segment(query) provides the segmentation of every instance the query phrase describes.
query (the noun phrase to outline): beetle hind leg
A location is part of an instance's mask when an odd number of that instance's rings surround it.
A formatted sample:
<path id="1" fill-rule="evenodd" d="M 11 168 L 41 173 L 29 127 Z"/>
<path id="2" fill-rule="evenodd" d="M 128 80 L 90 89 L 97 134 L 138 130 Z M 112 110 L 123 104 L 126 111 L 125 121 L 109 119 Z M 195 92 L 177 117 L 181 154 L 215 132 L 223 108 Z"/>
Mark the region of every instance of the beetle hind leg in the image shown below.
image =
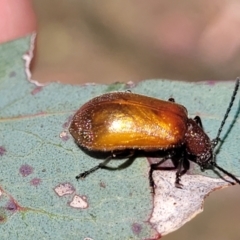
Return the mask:
<path id="1" fill-rule="evenodd" d="M 187 154 L 182 148 L 181 151 L 179 151 L 173 152 L 164 157 L 162 160 L 157 163 L 155 163 L 151 164 L 150 170 L 149 173 L 149 182 L 153 195 L 155 192 L 155 185 L 154 180 L 152 175 L 155 170 L 159 170 L 159 166 L 167 160 L 170 159 L 173 161 L 174 165 L 174 167 L 168 167 L 163 170 L 177 169 L 175 181 L 175 187 L 180 188 L 182 188 L 183 185 L 181 183 L 181 176 L 182 176 L 188 171 L 190 166 L 189 161 L 187 158 Z"/>
<path id="2" fill-rule="evenodd" d="M 86 178 L 88 175 L 98 170 L 99 169 L 107 169 L 116 170 L 120 168 L 121 169 L 125 168 L 132 163 L 132 162 L 135 158 L 134 159 L 135 151 L 133 150 L 131 150 L 127 156 L 128 160 L 116 168 L 108 167 L 107 164 L 114 158 L 118 156 L 122 153 L 122 151 L 116 152 L 113 153 L 102 162 L 96 166 L 84 172 L 83 172 L 76 176 L 76 178 L 77 180 Z"/>
<path id="3" fill-rule="evenodd" d="M 150 165 L 149 176 L 149 185 L 151 189 L 151 193 L 154 194 L 155 194 L 155 183 L 153 177 L 153 172 L 156 170 L 158 170 L 158 166 L 165 162 L 167 160 L 171 158 L 168 156 L 167 156 L 165 157 L 158 162 L 156 163 L 154 163 Z"/>
<path id="4" fill-rule="evenodd" d="M 96 165 L 98 166 L 96 166 L 82 173 L 81 173 L 78 175 L 76 177 L 77 180 L 82 179 L 83 179 L 88 175 L 91 173 L 92 173 L 101 168 L 101 166 L 100 165 L 102 164 Z"/>
<path id="5" fill-rule="evenodd" d="M 77 180 L 87 178 L 85 177 L 92 173 L 99 169 L 100 169 L 106 166 L 108 163 L 109 162 L 112 160 L 112 156 L 109 156 L 109 157 L 105 159 L 105 161 L 90 169 L 82 173 L 81 173 L 78 175 L 76 177 Z"/>

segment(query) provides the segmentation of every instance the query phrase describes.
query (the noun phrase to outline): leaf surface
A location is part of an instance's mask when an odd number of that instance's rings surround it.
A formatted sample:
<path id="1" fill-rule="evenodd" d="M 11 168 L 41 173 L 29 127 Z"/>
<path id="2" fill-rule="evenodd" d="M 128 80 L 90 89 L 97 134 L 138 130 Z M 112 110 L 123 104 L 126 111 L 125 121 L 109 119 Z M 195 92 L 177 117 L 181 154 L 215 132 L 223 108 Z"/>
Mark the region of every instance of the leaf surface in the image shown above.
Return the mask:
<path id="1" fill-rule="evenodd" d="M 186 106 L 191 117 L 201 115 L 207 134 L 213 138 L 215 136 L 228 104 L 234 85 L 233 81 L 220 83 L 212 82 L 191 83 L 163 80 L 147 80 L 137 84 L 85 85 L 74 86 L 57 83 L 52 83 L 42 86 L 27 79 L 28 67 L 21 56 L 30 57 L 29 47 L 31 43 L 31 37 L 27 37 L 0 46 L 1 61 L 0 66 L 0 162 L 1 166 L 0 187 L 0 225 L 1 239 L 36 239 L 154 239 L 176 229 L 201 210 L 201 204 L 205 195 L 213 190 L 227 185 L 226 181 L 213 179 L 216 175 L 211 171 L 202 172 L 194 163 L 187 175 L 183 177 L 182 183 L 187 188 L 179 191 L 182 197 L 190 184 L 193 189 L 199 186 L 198 180 L 202 183 L 203 193 L 198 200 L 194 200 L 197 206 L 184 219 L 180 218 L 193 200 L 190 195 L 184 200 L 178 196 L 174 196 L 173 203 L 180 204 L 182 200 L 187 203 L 185 208 L 169 209 L 169 194 L 175 192 L 174 180 L 175 172 L 155 171 L 154 176 L 157 186 L 155 198 L 150 193 L 148 177 L 149 165 L 146 157 L 139 157 L 125 168 L 113 171 L 109 170 L 100 170 L 89 176 L 83 181 L 76 181 L 75 176 L 80 173 L 98 164 L 101 160 L 87 154 L 77 146 L 68 131 L 68 127 L 72 116 L 81 105 L 92 98 L 101 94 L 112 91 L 124 91 L 130 88 L 132 92 L 163 99 L 174 97 L 176 102 Z M 222 135 L 224 140 L 217 157 L 218 164 L 234 174 L 239 175 L 239 142 L 240 122 L 238 118 L 239 112 L 239 94 L 228 119 Z M 116 167 L 122 164 L 122 160 L 111 161 L 110 166 Z M 163 195 L 167 196 L 167 202 L 158 204 Z M 160 217 L 159 213 L 164 208 L 164 219 Z M 172 225 L 168 225 L 166 219 L 171 219 Z M 195 179 L 200 175 L 201 180 Z M 168 191 L 164 188 L 169 186 Z"/>

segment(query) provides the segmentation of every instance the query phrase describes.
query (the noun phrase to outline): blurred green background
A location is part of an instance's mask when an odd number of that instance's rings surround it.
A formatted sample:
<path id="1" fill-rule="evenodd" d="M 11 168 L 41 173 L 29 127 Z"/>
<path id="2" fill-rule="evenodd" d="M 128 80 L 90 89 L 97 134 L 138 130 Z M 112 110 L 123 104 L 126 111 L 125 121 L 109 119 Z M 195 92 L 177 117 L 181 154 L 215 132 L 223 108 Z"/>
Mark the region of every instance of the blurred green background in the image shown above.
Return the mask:
<path id="1" fill-rule="evenodd" d="M 183 80 L 191 80 L 234 79 L 239 75 L 240 55 L 238 39 L 239 35 L 237 18 L 240 14 L 236 15 L 235 9 L 240 9 L 237 1 L 198 1 L 173 1 L 117 0 L 113 1 L 79 0 L 71 0 L 67 1 L 59 0 L 34 0 L 33 3 L 39 22 L 36 55 L 32 70 L 33 74 L 32 78 L 41 82 L 58 81 L 66 83 L 82 83 L 91 82 L 104 83 L 134 81 L 155 78 L 163 78 Z M 206 200 L 204 206 L 205 211 L 180 229 L 163 238 L 169 240 L 181 239 L 210 240 L 214 239 L 223 240 L 240 240 L 240 186 L 234 186 L 211 194 Z M 228 26 L 229 21 L 234 23 Z"/>

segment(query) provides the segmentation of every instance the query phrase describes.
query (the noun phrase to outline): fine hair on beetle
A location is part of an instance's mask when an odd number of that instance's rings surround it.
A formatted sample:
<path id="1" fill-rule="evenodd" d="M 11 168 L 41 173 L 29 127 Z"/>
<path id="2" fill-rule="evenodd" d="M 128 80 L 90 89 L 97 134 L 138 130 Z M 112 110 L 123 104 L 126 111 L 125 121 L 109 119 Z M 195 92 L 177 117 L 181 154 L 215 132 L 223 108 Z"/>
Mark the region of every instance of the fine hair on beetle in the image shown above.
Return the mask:
<path id="1" fill-rule="evenodd" d="M 189 161 L 193 161 L 199 165 L 202 171 L 208 169 L 219 170 L 239 184 L 240 180 L 231 173 L 219 166 L 216 162 L 216 153 L 215 148 L 221 140 L 220 135 L 225 124 L 237 94 L 240 82 L 238 77 L 228 106 L 215 138 L 211 140 L 203 129 L 201 118 L 197 115 L 194 119 L 188 117 L 187 111 L 185 107 L 176 103 L 172 97 L 167 101 L 127 92 L 117 92 L 104 94 L 94 98 L 82 106 L 75 114 L 69 127 L 69 131 L 79 146 L 90 151 L 111 153 L 103 162 L 88 170 L 76 176 L 77 179 L 84 178 L 91 173 L 101 168 L 106 168 L 107 164 L 119 153 L 125 152 L 127 149 L 131 154 L 127 157 L 132 157 L 136 150 L 147 152 L 160 152 L 162 157 L 159 162 L 151 164 L 149 175 L 149 183 L 154 193 L 154 188 L 153 171 L 158 170 L 160 165 L 165 161 L 172 159 L 175 163 L 176 173 L 175 186 L 181 189 L 181 176 L 185 174 L 189 168 Z"/>

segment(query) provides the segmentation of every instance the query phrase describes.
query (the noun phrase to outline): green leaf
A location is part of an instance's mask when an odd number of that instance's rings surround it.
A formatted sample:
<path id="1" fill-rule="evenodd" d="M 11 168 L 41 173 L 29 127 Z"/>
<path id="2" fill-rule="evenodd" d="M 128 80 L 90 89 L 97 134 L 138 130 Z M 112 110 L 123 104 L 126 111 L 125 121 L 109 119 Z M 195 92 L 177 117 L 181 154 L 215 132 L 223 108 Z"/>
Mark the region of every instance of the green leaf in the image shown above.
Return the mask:
<path id="1" fill-rule="evenodd" d="M 100 170 L 89 176 L 83 181 L 76 181 L 75 176 L 84 171 L 98 164 L 101 160 L 87 154 L 77 146 L 68 131 L 68 127 L 72 116 L 79 107 L 91 98 L 110 91 L 124 91 L 130 88 L 133 92 L 163 99 L 174 97 L 176 102 L 186 106 L 191 117 L 201 115 L 207 134 L 214 138 L 224 114 L 231 96 L 234 83 L 230 82 L 219 83 L 213 82 L 192 83 L 162 80 L 149 80 L 135 84 L 87 85 L 74 86 L 55 83 L 42 86 L 29 81 L 26 74 L 25 63 L 22 56 L 28 52 L 32 37 L 27 37 L 0 46 L 1 61 L 0 66 L 0 167 L 1 171 L 0 182 L 0 231 L 1 239 L 123 239 L 140 239 L 155 238 L 159 235 L 153 227 L 161 234 L 165 234 L 176 229 L 176 224 L 166 231 L 158 227 L 165 222 L 157 215 L 151 215 L 159 211 L 157 204 L 161 195 L 162 184 L 167 185 L 171 180 L 171 190 L 175 193 L 174 176 L 175 172 L 156 171 L 154 175 L 157 184 L 156 195 L 154 199 L 150 191 L 148 177 L 149 166 L 146 157 L 140 157 L 127 167 L 116 171 Z M 227 170 L 239 176 L 239 141 L 240 123 L 237 118 L 239 113 L 239 97 L 237 97 L 223 132 L 224 142 L 217 156 L 218 164 Z M 199 201 L 210 191 L 217 187 L 227 186 L 225 181 L 212 179 L 211 188 L 205 191 L 203 196 Z M 216 177 L 212 171 L 201 172 L 195 164 L 190 170 L 190 174 L 200 174 L 204 176 Z M 110 166 L 116 167 L 122 164 L 122 160 L 111 161 Z M 175 215 L 166 211 L 164 215 L 167 219 Z M 182 183 L 187 187 L 192 178 L 184 183 L 184 175 Z M 160 183 L 161 175 L 166 183 Z M 177 217 L 171 221 L 183 221 Z M 162 203 L 163 207 L 168 208 L 168 204 Z M 169 178 L 166 173 L 172 174 Z"/>

